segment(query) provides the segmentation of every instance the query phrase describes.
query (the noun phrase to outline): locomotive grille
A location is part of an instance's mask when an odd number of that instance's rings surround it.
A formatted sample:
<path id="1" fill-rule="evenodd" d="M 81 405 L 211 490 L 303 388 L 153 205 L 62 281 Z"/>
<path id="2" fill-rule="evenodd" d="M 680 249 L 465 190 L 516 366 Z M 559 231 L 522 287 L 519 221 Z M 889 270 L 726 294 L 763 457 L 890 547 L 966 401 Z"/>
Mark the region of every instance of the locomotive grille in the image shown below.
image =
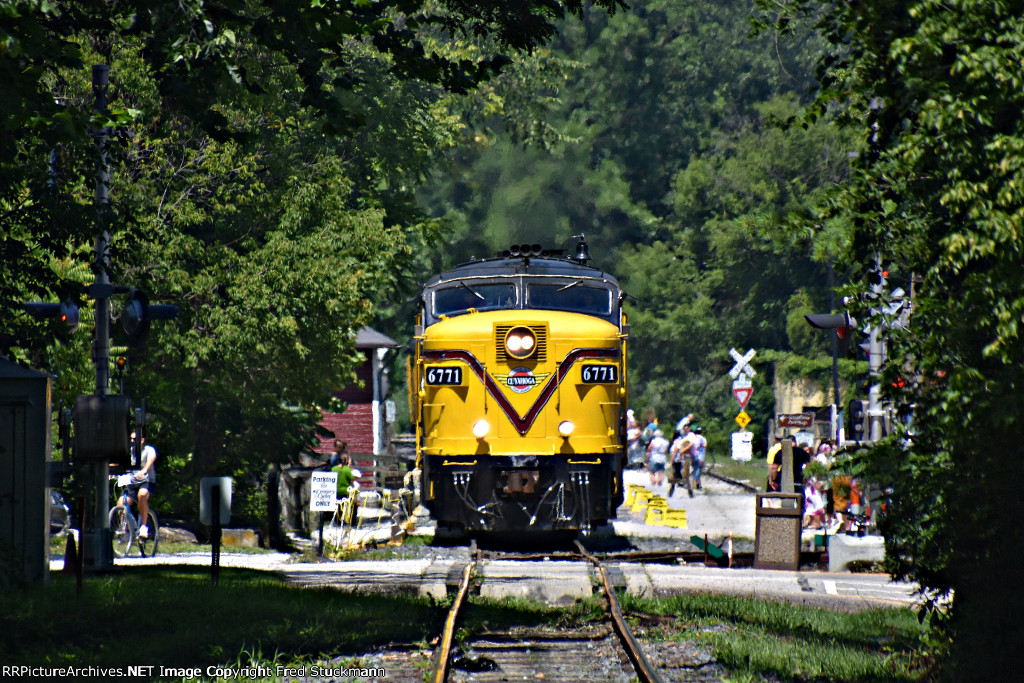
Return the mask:
<path id="1" fill-rule="evenodd" d="M 527 360 L 541 362 L 546 361 L 547 347 L 547 326 L 539 325 L 505 324 L 495 326 L 495 339 L 497 354 L 497 362 L 502 363 L 518 363 L 519 359 L 509 356 L 503 342 L 507 333 L 514 327 L 525 327 L 531 330 L 536 337 L 537 347 L 535 353 Z"/>

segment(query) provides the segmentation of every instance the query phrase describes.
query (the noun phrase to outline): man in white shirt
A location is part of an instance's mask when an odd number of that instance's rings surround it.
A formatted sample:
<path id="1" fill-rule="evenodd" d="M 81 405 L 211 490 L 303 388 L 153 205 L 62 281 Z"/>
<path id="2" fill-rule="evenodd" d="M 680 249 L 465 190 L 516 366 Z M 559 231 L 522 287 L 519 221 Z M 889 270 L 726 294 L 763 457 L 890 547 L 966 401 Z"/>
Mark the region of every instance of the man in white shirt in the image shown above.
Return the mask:
<path id="1" fill-rule="evenodd" d="M 140 469 L 133 474 L 131 484 L 125 489 L 125 495 L 128 499 L 128 505 L 134 505 L 138 500 L 138 509 L 140 523 L 139 536 L 144 539 L 149 537 L 150 531 L 147 524 L 150 500 L 152 494 L 155 489 L 156 477 L 156 471 L 155 464 L 157 457 L 156 449 L 150 445 L 145 445 L 144 435 L 139 441 L 143 445 L 139 463 Z M 134 432 L 132 438 L 133 443 L 136 436 Z M 120 499 L 117 505 L 121 505 Z"/>

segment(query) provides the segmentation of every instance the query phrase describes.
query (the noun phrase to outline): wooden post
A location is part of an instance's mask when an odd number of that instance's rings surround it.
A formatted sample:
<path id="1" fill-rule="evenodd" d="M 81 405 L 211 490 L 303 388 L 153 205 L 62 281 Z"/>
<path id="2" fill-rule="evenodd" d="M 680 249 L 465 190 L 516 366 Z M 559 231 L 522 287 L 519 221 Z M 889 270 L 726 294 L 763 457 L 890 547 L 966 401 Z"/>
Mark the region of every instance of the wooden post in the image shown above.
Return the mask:
<path id="1" fill-rule="evenodd" d="M 780 477 L 780 492 L 790 494 L 795 493 L 794 486 L 793 455 L 791 438 L 785 437 L 782 442 L 781 454 L 782 456 L 782 463 Z"/>

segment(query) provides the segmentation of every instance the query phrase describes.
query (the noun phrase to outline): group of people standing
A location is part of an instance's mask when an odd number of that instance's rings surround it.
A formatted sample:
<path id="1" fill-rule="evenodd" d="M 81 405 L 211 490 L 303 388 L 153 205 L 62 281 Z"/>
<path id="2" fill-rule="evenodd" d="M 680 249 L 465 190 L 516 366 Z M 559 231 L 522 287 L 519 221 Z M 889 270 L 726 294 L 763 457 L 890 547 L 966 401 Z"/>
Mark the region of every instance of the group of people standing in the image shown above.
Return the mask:
<path id="1" fill-rule="evenodd" d="M 652 486 L 660 486 L 665 483 L 666 471 L 670 471 L 668 496 L 672 495 L 677 484 L 687 482 L 687 489 L 692 497 L 694 488 L 701 489 L 701 474 L 706 458 L 707 441 L 702 432 L 702 428 L 693 424 L 693 415 L 689 414 L 679 420 L 671 439 L 666 438 L 665 433 L 659 426 L 654 412 L 649 410 L 646 416 L 646 424 L 642 430 L 633 410 L 627 412 L 627 438 L 629 442 L 629 452 L 635 454 L 642 452 L 646 466 L 649 472 Z"/>
<path id="2" fill-rule="evenodd" d="M 803 492 L 804 499 L 803 529 L 820 529 L 835 526 L 842 531 L 850 531 L 852 524 L 862 516 L 866 508 L 859 480 L 849 475 L 828 473 L 835 460 L 834 447 L 830 440 L 824 439 L 818 443 L 812 456 L 809 449 L 800 444 L 795 437 L 791 436 L 794 490 Z M 781 487 L 782 441 L 780 440 L 767 453 L 769 471 L 766 490 L 779 492 Z M 823 467 L 816 468 L 817 474 L 808 475 L 807 465 L 815 462 Z"/>

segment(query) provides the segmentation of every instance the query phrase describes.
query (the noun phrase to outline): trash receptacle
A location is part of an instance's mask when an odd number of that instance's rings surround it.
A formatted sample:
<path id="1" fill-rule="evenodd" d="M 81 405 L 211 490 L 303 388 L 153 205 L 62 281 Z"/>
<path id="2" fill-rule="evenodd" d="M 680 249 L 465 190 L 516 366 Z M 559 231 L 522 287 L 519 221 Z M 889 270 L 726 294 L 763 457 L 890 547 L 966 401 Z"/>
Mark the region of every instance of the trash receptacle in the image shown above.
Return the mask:
<path id="1" fill-rule="evenodd" d="M 761 569 L 780 569 L 795 570 L 799 569 L 801 530 L 803 511 L 803 495 L 798 493 L 764 493 L 755 495 L 756 513 L 754 567 Z"/>

